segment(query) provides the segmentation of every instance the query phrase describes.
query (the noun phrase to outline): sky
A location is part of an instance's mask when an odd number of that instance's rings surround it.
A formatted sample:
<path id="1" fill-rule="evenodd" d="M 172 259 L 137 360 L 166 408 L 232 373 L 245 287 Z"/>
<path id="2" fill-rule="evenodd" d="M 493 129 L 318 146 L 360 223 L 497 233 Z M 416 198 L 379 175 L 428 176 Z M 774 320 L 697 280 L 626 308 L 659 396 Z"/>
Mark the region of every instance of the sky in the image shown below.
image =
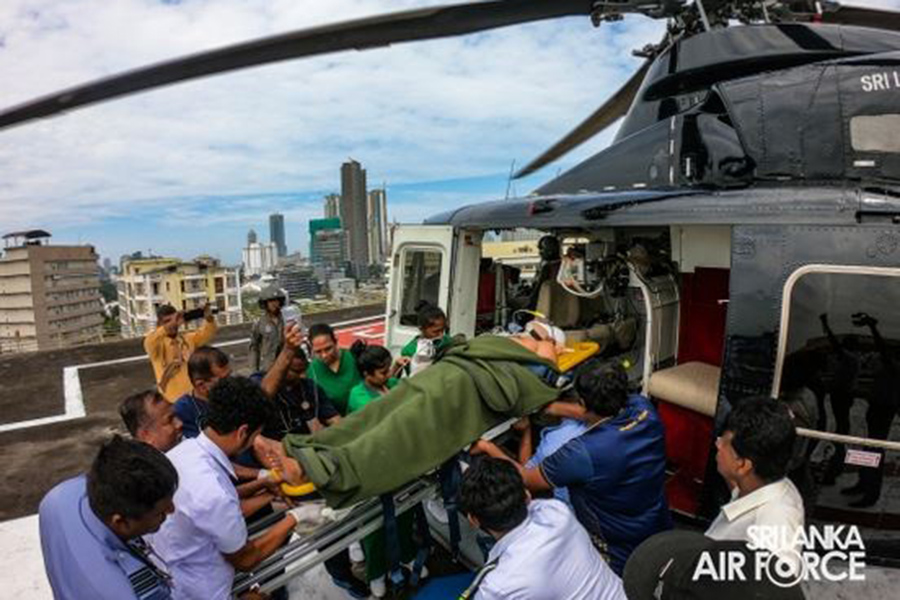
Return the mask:
<path id="1" fill-rule="evenodd" d="M 663 24 L 634 15 L 622 22 L 593 27 L 588 18 L 572 18 L 501 29 L 486 33 L 285 62 L 161 88 L 0 131 L 0 231 L 42 227 L 52 232 L 56 243 L 89 243 L 115 262 L 120 255 L 138 250 L 187 258 L 206 253 L 236 265 L 250 227 L 268 241 L 268 215 L 275 211 L 285 215 L 288 250 L 308 253 L 307 220 L 321 216 L 323 194 L 340 191 L 339 165 L 352 156 L 367 169 L 369 187 L 387 186 L 389 219 L 408 224 L 457 206 L 506 197 L 511 163 L 522 167 L 596 109 L 641 63 L 630 52 L 661 37 Z M 255 38 L 390 11 L 444 4 L 444 0 L 1 0 L 0 15 L 0 107 L 8 107 L 48 93 L 150 63 Z M 510 194 L 522 196 L 609 144 L 616 130 L 612 127 L 565 158 L 512 185 Z M 900 0 L 864 3 L 900 9 Z"/>

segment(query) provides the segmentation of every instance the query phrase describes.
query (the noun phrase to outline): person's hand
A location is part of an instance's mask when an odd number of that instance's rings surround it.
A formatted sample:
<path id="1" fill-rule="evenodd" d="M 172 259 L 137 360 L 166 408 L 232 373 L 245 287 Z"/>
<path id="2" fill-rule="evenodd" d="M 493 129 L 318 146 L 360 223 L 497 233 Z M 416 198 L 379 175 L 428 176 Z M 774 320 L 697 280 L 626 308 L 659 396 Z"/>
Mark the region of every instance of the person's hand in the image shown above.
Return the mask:
<path id="1" fill-rule="evenodd" d="M 261 480 L 268 484 L 271 483 L 280 484 L 282 480 L 280 472 L 276 469 L 259 469 L 257 476 L 257 479 Z"/>
<path id="2" fill-rule="evenodd" d="M 519 432 L 524 432 L 529 428 L 531 424 L 529 416 L 526 415 L 518 420 L 512 425 L 512 429 Z"/>
<path id="3" fill-rule="evenodd" d="M 480 439 L 472 444 L 469 450 L 469 454 L 474 456 L 479 455 L 490 455 L 493 450 L 497 449 L 497 446 L 488 440 Z"/>
<path id="4" fill-rule="evenodd" d="M 860 312 L 852 314 L 852 320 L 854 325 L 860 327 L 866 326 L 871 327 L 877 325 L 878 321 L 875 318 L 864 312 Z"/>
<path id="5" fill-rule="evenodd" d="M 410 362 L 410 358 L 404 356 L 396 359 L 393 364 L 391 370 L 392 375 L 395 375 L 403 370 Z"/>
<path id="6" fill-rule="evenodd" d="M 285 512 L 286 516 L 293 519 L 295 523 L 294 530 L 301 534 L 310 534 L 323 525 L 333 521 L 326 509 L 324 501 L 316 501 L 306 502 L 302 503 L 296 507 Z"/>
<path id="7" fill-rule="evenodd" d="M 300 327 L 295 323 L 291 323 L 284 328 L 284 342 L 285 348 L 295 351 L 302 346 L 304 339 L 303 333 Z"/>
<path id="8" fill-rule="evenodd" d="M 584 417 L 586 411 L 583 405 L 570 402 L 565 402 L 555 401 L 557 402 L 552 402 L 545 407 L 544 414 L 555 417 L 564 418 L 570 418 L 579 419 Z"/>

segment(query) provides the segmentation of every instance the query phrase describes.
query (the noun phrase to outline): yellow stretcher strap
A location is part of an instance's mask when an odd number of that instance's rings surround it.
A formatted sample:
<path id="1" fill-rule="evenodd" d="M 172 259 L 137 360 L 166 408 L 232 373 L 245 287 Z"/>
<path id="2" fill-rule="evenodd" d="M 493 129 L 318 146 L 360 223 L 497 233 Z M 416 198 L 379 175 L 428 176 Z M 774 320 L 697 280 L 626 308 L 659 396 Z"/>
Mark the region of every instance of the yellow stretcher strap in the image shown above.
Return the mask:
<path id="1" fill-rule="evenodd" d="M 291 485 L 287 483 L 281 483 L 281 489 L 284 494 L 290 496 L 303 496 L 311 494 L 315 491 L 315 485 L 311 482 L 299 485 Z"/>

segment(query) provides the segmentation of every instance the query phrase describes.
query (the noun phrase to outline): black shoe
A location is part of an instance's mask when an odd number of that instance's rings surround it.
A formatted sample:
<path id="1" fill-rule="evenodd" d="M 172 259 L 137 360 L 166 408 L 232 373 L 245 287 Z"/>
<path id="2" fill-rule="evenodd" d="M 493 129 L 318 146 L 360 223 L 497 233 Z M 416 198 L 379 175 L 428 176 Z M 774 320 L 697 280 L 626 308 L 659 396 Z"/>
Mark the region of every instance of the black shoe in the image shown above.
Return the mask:
<path id="1" fill-rule="evenodd" d="M 873 506 L 879 501 L 879 496 L 866 495 L 860 499 L 853 502 L 849 503 L 849 507 L 854 508 L 868 508 Z"/>

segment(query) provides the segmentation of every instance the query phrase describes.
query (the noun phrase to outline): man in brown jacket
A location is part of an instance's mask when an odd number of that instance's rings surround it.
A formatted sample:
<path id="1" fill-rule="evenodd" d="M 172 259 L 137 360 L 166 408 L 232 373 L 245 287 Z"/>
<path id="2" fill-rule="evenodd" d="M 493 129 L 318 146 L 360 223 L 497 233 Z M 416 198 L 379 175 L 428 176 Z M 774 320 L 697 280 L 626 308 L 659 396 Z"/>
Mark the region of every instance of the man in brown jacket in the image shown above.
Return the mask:
<path id="1" fill-rule="evenodd" d="M 178 398 L 192 389 L 187 369 L 187 362 L 195 348 L 209 343 L 215 335 L 217 328 L 211 308 L 208 303 L 204 308 L 204 323 L 196 331 L 181 333 L 180 328 L 184 321 L 184 313 L 169 305 L 162 305 L 157 312 L 157 329 L 145 337 L 143 346 L 150 359 L 160 393 L 170 402 L 175 402 Z"/>

